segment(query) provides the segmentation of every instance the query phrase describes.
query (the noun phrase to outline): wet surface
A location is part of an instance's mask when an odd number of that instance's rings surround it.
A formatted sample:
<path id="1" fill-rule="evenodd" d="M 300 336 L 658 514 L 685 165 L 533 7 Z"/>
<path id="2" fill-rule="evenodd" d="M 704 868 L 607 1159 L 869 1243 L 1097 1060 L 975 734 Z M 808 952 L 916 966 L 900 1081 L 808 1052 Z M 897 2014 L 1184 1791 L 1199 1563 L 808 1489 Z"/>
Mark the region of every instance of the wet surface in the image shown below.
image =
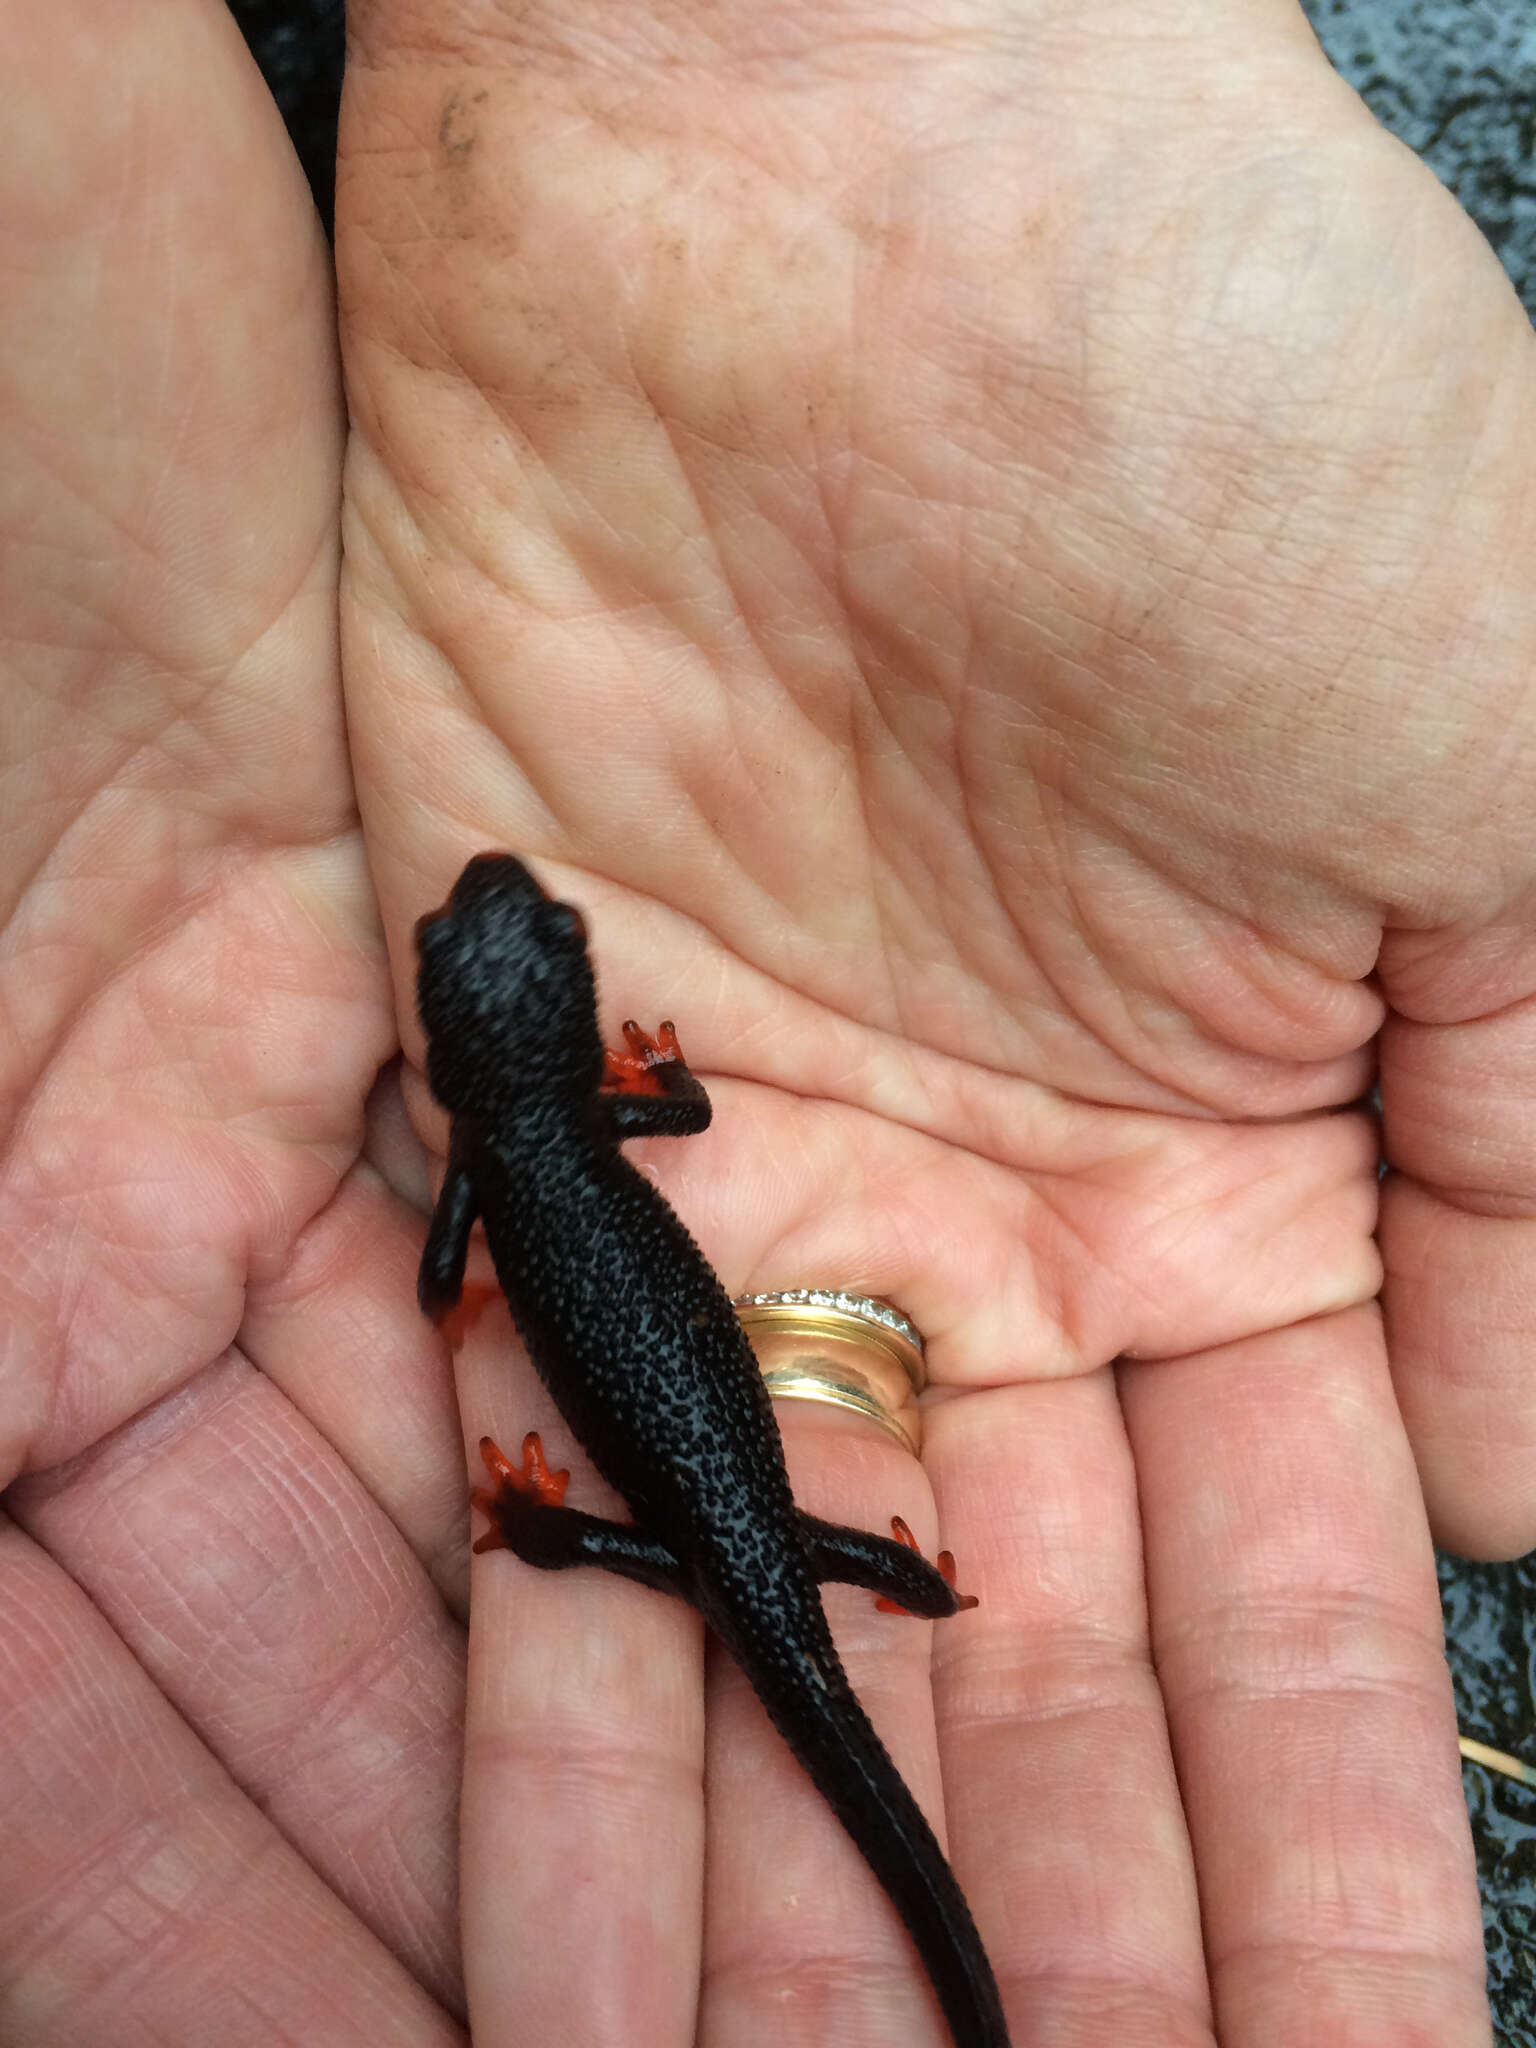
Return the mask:
<path id="1" fill-rule="evenodd" d="M 1461 1732 L 1536 1764 L 1536 1555 L 1509 1565 L 1477 1565 L 1442 1557 L 1438 1568 Z M 1464 1761 L 1462 1766 L 1477 1853 L 1492 2001 L 1500 2040 L 1511 2048 L 1536 2047 L 1536 1790 Z"/>

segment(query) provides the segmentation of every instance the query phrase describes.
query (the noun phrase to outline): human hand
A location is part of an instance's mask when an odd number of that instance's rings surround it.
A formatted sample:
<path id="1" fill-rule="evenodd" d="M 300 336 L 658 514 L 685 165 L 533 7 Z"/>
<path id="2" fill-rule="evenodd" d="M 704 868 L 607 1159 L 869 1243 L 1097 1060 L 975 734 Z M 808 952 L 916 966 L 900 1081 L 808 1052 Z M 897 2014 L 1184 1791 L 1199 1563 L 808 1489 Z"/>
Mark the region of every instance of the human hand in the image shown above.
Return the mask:
<path id="1" fill-rule="evenodd" d="M 1419 1478 L 1449 1539 L 1494 1550 L 1530 1540 L 1529 1460 L 1518 1413 L 1487 1423 L 1528 1337 L 1529 1106 L 1518 1091 L 1531 895 L 1531 336 L 1474 231 L 1331 75 L 1291 5 L 901 9 L 426 8 L 381 0 L 357 9 L 337 218 L 353 437 L 344 618 L 359 792 L 407 1011 L 410 921 L 482 845 L 512 845 L 588 913 L 609 1013 L 674 1014 L 718 1104 L 711 1134 L 651 1160 L 731 1286 L 828 1282 L 890 1294 L 926 1329 L 940 1387 L 922 1471 L 823 1418 L 784 1417 L 804 1504 L 877 1525 L 925 1478 L 980 1610 L 934 1636 L 837 1604 L 858 1682 L 919 1788 L 938 1806 L 1023 2039 L 1486 2041 L 1477 1918 Z M 471 1708 L 465 1887 L 471 2011 L 566 2037 L 688 2039 L 711 2040 L 914 2039 L 935 2023 L 888 1910 L 725 1672 L 711 1674 L 706 1752 L 692 1623 L 629 1586 L 537 1581 L 503 1557 L 486 1565 Z M 545 1422 L 503 1339 L 464 1358 L 470 1433 Z M 1394 1179 L 1382 1218 L 1396 1393 L 1377 1311 L 1375 1131 L 1352 1113 L 1379 1056 Z"/>
<path id="2" fill-rule="evenodd" d="M 454 1884 L 462 1709 L 464 1463 L 438 1344 L 413 1304 L 419 1212 L 390 1191 L 385 1131 L 363 1153 L 365 1100 L 397 1037 L 351 794 L 337 676 L 335 610 L 341 417 L 328 254 L 275 110 L 222 4 L 77 1 L 7 11 L 0 222 L 0 430 L 5 876 L 0 1424 L 7 1516 L 0 1524 L 0 2039 L 34 2048 L 112 2041 L 420 2048 L 462 2039 Z"/>

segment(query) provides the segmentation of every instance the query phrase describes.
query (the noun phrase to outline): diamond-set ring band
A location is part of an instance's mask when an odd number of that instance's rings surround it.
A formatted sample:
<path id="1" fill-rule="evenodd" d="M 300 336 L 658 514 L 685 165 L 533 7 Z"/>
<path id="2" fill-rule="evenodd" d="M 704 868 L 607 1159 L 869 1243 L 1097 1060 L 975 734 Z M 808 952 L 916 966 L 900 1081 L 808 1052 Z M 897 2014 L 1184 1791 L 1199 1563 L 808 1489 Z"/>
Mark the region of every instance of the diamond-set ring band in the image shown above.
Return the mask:
<path id="1" fill-rule="evenodd" d="M 922 1417 L 915 1398 L 926 1382 L 923 1337 L 909 1318 L 887 1301 L 839 1290 L 795 1288 L 740 1296 L 734 1304 L 772 1398 L 817 1401 L 867 1416 L 917 1456 L 922 1449 Z"/>

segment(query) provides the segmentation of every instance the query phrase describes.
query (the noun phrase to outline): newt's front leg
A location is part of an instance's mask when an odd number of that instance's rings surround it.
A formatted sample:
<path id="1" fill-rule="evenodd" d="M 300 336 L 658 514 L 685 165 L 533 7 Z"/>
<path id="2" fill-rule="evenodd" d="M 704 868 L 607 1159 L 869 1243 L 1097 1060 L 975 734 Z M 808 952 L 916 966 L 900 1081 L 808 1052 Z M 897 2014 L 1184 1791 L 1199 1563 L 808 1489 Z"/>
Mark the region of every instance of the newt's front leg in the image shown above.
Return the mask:
<path id="1" fill-rule="evenodd" d="M 671 1136 L 696 1134 L 708 1127 L 712 1115 L 708 1094 L 686 1065 L 673 1023 L 663 1020 L 653 1037 L 632 1020 L 623 1024 L 626 1051 L 605 1050 L 603 1082 L 598 1102 L 616 1139 L 653 1135 Z"/>
<path id="2" fill-rule="evenodd" d="M 441 1187 L 431 1216 L 418 1272 L 417 1299 L 424 1314 L 441 1326 L 457 1307 L 461 1298 L 470 1234 L 479 1211 L 467 1158 L 468 1146 L 457 1120 L 450 1130 L 449 1152 Z"/>

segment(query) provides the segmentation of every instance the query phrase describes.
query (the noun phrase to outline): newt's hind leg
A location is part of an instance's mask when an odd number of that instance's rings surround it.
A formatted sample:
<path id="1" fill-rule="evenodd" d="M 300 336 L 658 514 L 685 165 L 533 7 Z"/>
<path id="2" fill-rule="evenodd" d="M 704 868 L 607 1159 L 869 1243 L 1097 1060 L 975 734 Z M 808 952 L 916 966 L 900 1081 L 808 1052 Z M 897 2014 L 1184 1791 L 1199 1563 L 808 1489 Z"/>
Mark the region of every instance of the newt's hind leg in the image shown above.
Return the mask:
<path id="1" fill-rule="evenodd" d="M 549 1472 L 537 1433 L 524 1438 L 522 1467 L 514 1467 L 489 1437 L 481 1440 L 481 1456 L 496 1486 L 474 1491 L 473 1504 L 491 1517 L 492 1528 L 474 1543 L 476 1553 L 505 1547 L 539 1569 L 556 1570 L 585 1565 L 598 1566 L 661 1591 L 682 1594 L 681 1569 L 672 1549 L 635 1528 L 562 1506 L 569 1472 Z"/>
<path id="2" fill-rule="evenodd" d="M 880 1610 L 944 1619 L 978 1604 L 975 1598 L 957 1593 L 954 1584 L 955 1561 L 949 1551 L 940 1552 L 936 1565 L 922 1557 L 908 1527 L 898 1516 L 891 1521 L 895 1540 L 800 1513 L 800 1525 L 811 1549 L 813 1567 L 819 1580 L 855 1584 L 877 1593 Z"/>

